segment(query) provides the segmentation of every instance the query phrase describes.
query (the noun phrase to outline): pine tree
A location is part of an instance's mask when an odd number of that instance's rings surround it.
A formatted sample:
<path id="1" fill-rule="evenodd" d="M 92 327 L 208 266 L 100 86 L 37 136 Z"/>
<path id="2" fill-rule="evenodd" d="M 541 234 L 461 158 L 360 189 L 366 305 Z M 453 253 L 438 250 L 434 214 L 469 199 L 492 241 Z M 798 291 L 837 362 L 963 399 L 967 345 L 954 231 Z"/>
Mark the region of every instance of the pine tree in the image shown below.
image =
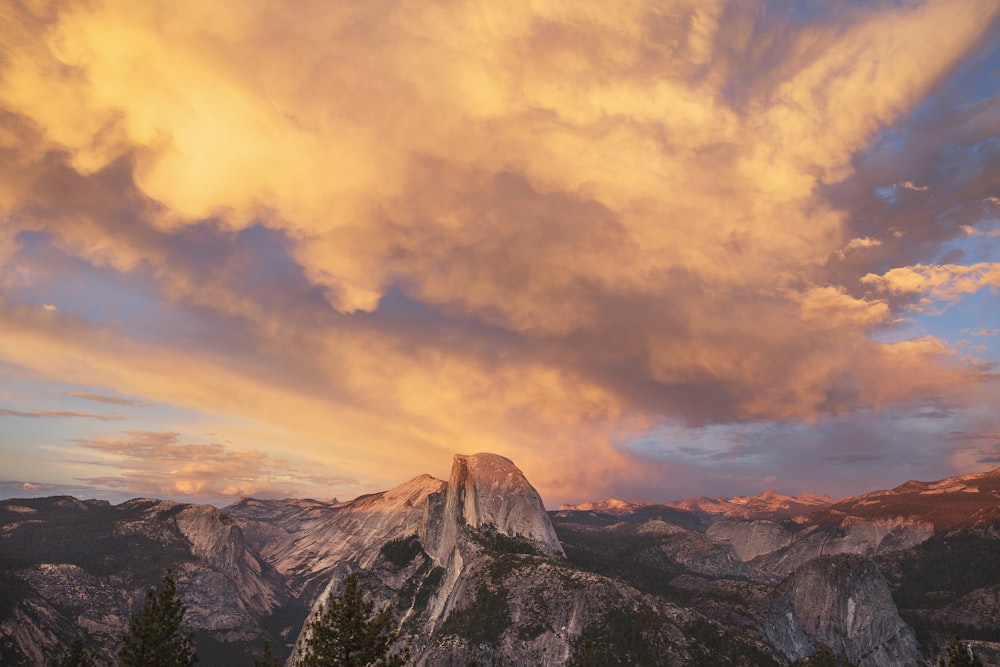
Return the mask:
<path id="1" fill-rule="evenodd" d="M 978 657 L 974 655 L 970 647 L 958 637 L 955 637 L 947 649 L 946 658 L 941 658 L 937 664 L 941 667 L 982 667 L 983 664 Z"/>
<path id="2" fill-rule="evenodd" d="M 54 667 L 96 667 L 92 656 L 86 650 L 82 639 L 77 638 L 72 642 L 70 650 L 65 653 L 54 663 Z"/>
<path id="3" fill-rule="evenodd" d="M 800 658 L 796 665 L 798 667 L 850 667 L 850 663 L 845 660 L 842 661 L 837 659 L 832 650 L 828 647 L 823 647 L 818 649 L 811 655 Z"/>
<path id="4" fill-rule="evenodd" d="M 389 605 L 374 613 L 374 601 L 365 601 L 356 575 L 347 576 L 343 593 L 338 596 L 330 596 L 326 604 L 320 606 L 314 618 L 309 622 L 301 659 L 297 662 L 297 667 L 401 667 L 409 659 L 409 648 L 393 654 L 389 651 L 398 636 L 398 631 L 391 629 L 395 621 Z"/>
<path id="5" fill-rule="evenodd" d="M 171 570 L 167 570 L 163 578 L 162 588 L 157 592 L 153 586 L 148 590 L 141 614 L 133 619 L 119 655 L 121 667 L 189 667 L 198 660 L 193 647 L 192 635 L 181 635 L 180 628 L 186 609 L 177 596 L 176 587 Z"/>
<path id="6" fill-rule="evenodd" d="M 270 645 L 268 641 L 264 641 L 262 656 L 254 660 L 252 667 L 281 667 L 281 662 L 273 656 L 270 649 Z"/>

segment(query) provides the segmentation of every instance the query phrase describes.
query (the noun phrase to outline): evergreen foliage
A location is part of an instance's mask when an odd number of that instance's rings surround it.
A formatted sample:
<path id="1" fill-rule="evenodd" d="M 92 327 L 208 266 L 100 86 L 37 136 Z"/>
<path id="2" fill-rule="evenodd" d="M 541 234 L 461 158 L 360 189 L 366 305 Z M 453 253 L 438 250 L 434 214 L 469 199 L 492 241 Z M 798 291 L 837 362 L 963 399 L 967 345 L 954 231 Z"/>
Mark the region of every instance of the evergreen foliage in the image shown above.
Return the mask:
<path id="1" fill-rule="evenodd" d="M 401 667 L 409 658 L 409 648 L 396 652 L 389 652 L 398 635 L 398 631 L 393 629 L 394 621 L 392 610 L 388 605 L 378 612 L 374 612 L 374 601 L 366 601 L 358 584 L 357 576 L 352 574 L 347 577 L 343 593 L 338 596 L 330 596 L 326 604 L 320 606 L 314 618 L 308 623 L 305 644 L 296 667 Z"/>
<path id="2" fill-rule="evenodd" d="M 482 581 L 476 590 L 474 599 L 469 606 L 452 612 L 441 626 L 440 633 L 444 635 L 454 635 L 467 639 L 473 644 L 495 644 L 512 623 L 506 592 L 499 586 L 493 587 Z"/>
<path id="3" fill-rule="evenodd" d="M 802 657 L 796 664 L 797 667 L 851 667 L 851 664 L 845 660 L 838 660 L 830 647 L 822 647 L 809 656 Z"/>
<path id="4" fill-rule="evenodd" d="M 575 667 L 598 665 L 606 667 L 629 667 L 633 665 L 647 665 L 664 664 L 662 631 L 665 620 L 652 608 L 620 606 L 610 606 L 605 611 L 602 619 L 585 628 L 577 640 L 574 655 L 569 664 Z"/>
<path id="5" fill-rule="evenodd" d="M 754 643 L 725 627 L 705 620 L 696 620 L 684 627 L 686 635 L 694 641 L 689 648 L 692 658 L 692 665 L 699 667 L 718 667 L 722 665 L 752 665 L 756 667 L 779 667 L 780 663 Z"/>
<path id="6" fill-rule="evenodd" d="M 53 667 L 97 667 L 91 655 L 86 650 L 82 639 L 78 638 L 72 642 L 70 649 L 59 658 L 53 665 Z"/>
<path id="7" fill-rule="evenodd" d="M 416 535 L 412 535 L 404 538 L 396 538 L 385 543 L 380 550 L 380 554 L 390 562 L 397 567 L 403 567 L 407 565 L 420 554 L 423 553 L 423 548 Z"/>
<path id="8" fill-rule="evenodd" d="M 273 656 L 270 649 L 270 645 L 268 641 L 264 641 L 262 655 L 258 658 L 254 660 L 252 667 L 281 667 L 282 663 L 277 658 Z"/>
<path id="9" fill-rule="evenodd" d="M 947 648 L 946 657 L 942 657 L 938 663 L 939 667 L 983 667 L 983 664 L 977 656 L 975 656 L 970 647 L 958 637 L 955 637 Z"/>
<path id="10" fill-rule="evenodd" d="M 197 661 L 192 635 L 181 635 L 180 628 L 186 609 L 178 597 L 172 571 L 168 569 L 163 578 L 162 587 L 158 592 L 152 587 L 148 590 L 141 614 L 133 619 L 124 639 L 124 644 L 119 654 L 121 667 L 189 667 Z"/>
<path id="11" fill-rule="evenodd" d="M 596 652 L 592 641 L 586 641 L 572 663 L 573 667 L 603 667 L 604 663 L 598 656 Z"/>
<path id="12" fill-rule="evenodd" d="M 499 532 L 495 524 L 487 523 L 478 528 L 470 531 L 471 537 L 481 545 L 494 554 L 525 554 L 532 555 L 540 553 L 538 549 L 529 539 L 519 536 L 509 536 Z"/>

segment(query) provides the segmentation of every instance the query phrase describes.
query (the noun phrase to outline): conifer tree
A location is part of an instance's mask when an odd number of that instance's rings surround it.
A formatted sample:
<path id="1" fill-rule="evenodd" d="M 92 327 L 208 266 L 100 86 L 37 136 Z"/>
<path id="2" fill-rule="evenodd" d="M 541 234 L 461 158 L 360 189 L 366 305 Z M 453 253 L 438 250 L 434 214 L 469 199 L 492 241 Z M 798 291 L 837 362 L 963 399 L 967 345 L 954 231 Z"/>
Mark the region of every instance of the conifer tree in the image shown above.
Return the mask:
<path id="1" fill-rule="evenodd" d="M 409 659 L 409 648 L 399 652 L 390 653 L 390 649 L 399 632 L 393 629 L 394 619 L 389 605 L 374 613 L 374 602 L 365 600 L 358 584 L 357 576 L 352 574 L 347 577 L 343 593 L 338 596 L 331 595 L 325 604 L 320 606 L 314 618 L 308 624 L 302 656 L 297 663 L 297 667 L 401 667 Z"/>
<path id="2" fill-rule="evenodd" d="M 176 587 L 171 570 L 167 570 L 163 578 L 162 588 L 157 592 L 153 586 L 148 590 L 141 614 L 132 619 L 129 631 L 125 634 L 123 646 L 119 654 L 121 667 L 189 667 L 197 661 L 191 634 L 181 635 L 180 628 L 186 609 L 177 596 Z"/>
<path id="3" fill-rule="evenodd" d="M 77 638 L 71 643 L 71 648 L 58 659 L 53 665 L 53 667 L 96 667 L 95 663 L 91 655 L 86 650 L 82 639 Z"/>
<path id="4" fill-rule="evenodd" d="M 845 660 L 838 660 L 830 647 L 821 647 L 809 656 L 802 657 L 796 664 L 797 667 L 851 667 L 851 664 Z"/>
<path id="5" fill-rule="evenodd" d="M 264 641 L 262 655 L 254 660 L 253 667 L 281 667 L 281 663 L 277 658 L 273 656 L 270 649 L 270 645 L 268 641 Z"/>
<path id="6" fill-rule="evenodd" d="M 977 656 L 975 656 L 970 647 L 958 637 L 955 637 L 947 649 L 946 657 L 939 660 L 938 665 L 941 667 L 982 667 L 983 664 Z"/>

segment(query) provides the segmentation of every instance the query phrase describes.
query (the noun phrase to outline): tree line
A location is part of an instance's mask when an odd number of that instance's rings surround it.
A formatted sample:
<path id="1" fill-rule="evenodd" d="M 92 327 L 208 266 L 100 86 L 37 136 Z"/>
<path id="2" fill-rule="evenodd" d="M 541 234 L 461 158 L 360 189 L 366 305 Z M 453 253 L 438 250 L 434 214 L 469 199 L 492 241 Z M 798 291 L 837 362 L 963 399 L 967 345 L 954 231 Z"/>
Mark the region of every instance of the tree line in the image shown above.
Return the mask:
<path id="1" fill-rule="evenodd" d="M 376 611 L 374 601 L 365 599 L 355 574 L 346 577 L 344 591 L 339 595 L 330 595 L 326 603 L 321 605 L 308 623 L 295 667 L 402 667 L 410 657 L 409 646 L 397 651 L 391 650 L 398 637 L 393 612 L 388 605 Z M 187 610 L 177 594 L 176 585 L 171 569 L 166 571 L 160 588 L 151 587 L 147 592 L 142 611 L 132 619 L 118 655 L 120 667 L 192 667 L 198 660 L 192 633 L 184 634 L 180 628 Z M 97 667 L 94 658 L 86 649 L 82 639 L 76 638 L 66 652 L 54 663 L 52 667 Z M 254 660 L 252 667 L 281 667 L 281 663 L 271 652 L 269 643 L 265 641 L 261 655 Z"/>
<path id="2" fill-rule="evenodd" d="M 387 605 L 376 611 L 374 600 L 366 599 L 355 574 L 346 577 L 344 591 L 339 595 L 330 595 L 307 624 L 295 667 L 403 667 L 410 658 L 409 645 L 398 651 L 391 650 L 399 635 L 391 607 Z M 151 587 L 147 592 L 141 613 L 132 619 L 119 652 L 120 667 L 192 667 L 198 660 L 192 633 L 182 634 L 181 627 L 186 610 L 178 595 L 171 569 L 166 571 L 159 589 Z M 939 667 L 980 667 L 982 663 L 968 644 L 955 637 L 937 663 Z M 66 652 L 54 663 L 52 667 L 96 667 L 96 662 L 78 637 Z M 831 649 L 822 647 L 811 655 L 800 659 L 795 667 L 849 667 L 850 663 L 834 655 Z M 265 640 L 261 655 L 254 660 L 252 667 L 281 667 L 281 663 L 271 652 L 269 644 Z M 584 654 L 592 653 L 590 642 Z M 579 664 L 592 664 L 584 658 Z"/>

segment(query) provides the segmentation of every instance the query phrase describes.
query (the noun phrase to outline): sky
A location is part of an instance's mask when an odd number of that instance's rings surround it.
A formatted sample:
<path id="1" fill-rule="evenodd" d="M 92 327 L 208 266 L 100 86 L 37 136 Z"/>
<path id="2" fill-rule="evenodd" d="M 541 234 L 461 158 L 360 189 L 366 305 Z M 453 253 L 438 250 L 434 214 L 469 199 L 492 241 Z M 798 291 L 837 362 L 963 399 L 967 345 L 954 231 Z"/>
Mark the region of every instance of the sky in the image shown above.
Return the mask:
<path id="1" fill-rule="evenodd" d="M 455 453 L 494 452 L 514 460 L 550 506 L 608 497 L 655 500 L 779 491 L 845 495 L 1000 467 L 1000 0 L 707 0 L 355 1 L 7 0 L 0 4 L 0 444 L 0 497 L 70 494 L 116 500 L 148 496 L 226 505 L 242 496 L 350 499 L 426 473 L 446 479 Z"/>

